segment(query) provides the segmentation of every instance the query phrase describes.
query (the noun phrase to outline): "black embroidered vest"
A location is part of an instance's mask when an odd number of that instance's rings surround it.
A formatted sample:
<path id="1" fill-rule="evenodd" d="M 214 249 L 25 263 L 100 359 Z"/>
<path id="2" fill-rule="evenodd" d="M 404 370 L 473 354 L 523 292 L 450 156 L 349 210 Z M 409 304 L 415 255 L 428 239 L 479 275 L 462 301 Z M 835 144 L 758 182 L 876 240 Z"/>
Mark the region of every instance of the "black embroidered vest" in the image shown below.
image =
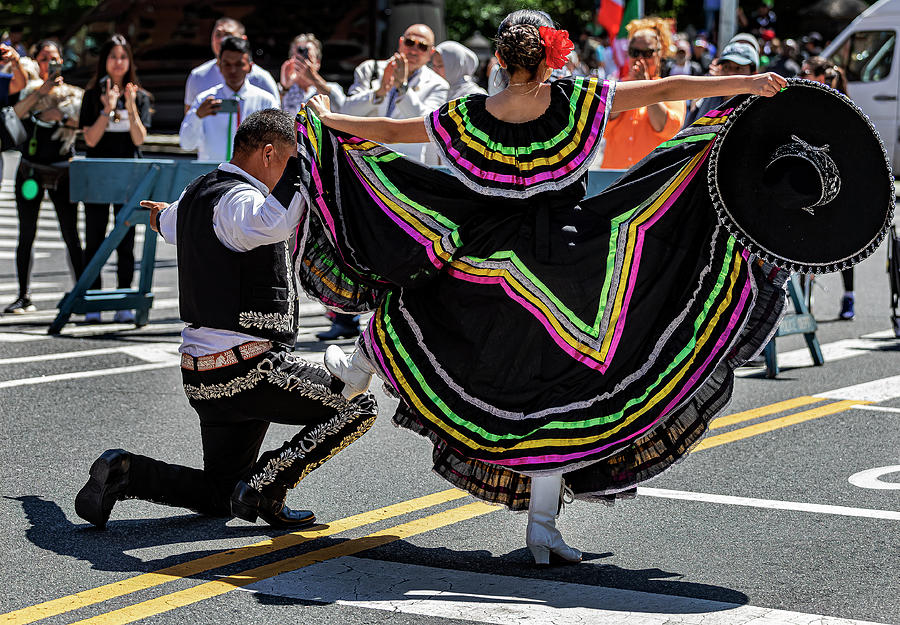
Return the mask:
<path id="1" fill-rule="evenodd" d="M 191 182 L 179 203 L 177 215 L 177 249 L 180 307 L 180 318 L 192 325 L 234 331 L 270 340 L 287 349 L 293 349 L 298 329 L 298 308 L 291 266 L 291 256 L 286 242 L 260 246 L 246 252 L 235 252 L 225 247 L 215 234 L 213 227 L 214 208 L 224 194 L 239 184 L 248 182 L 243 176 L 218 169 Z"/>

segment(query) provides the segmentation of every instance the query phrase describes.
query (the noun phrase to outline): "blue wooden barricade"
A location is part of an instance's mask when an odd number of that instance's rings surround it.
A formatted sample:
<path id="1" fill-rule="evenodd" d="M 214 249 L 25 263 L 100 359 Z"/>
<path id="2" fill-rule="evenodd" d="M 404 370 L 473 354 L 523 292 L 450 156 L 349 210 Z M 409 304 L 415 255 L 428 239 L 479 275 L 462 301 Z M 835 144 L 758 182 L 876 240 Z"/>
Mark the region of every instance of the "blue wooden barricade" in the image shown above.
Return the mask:
<path id="1" fill-rule="evenodd" d="M 135 324 L 140 327 L 148 323 L 149 311 L 154 297 L 151 290 L 156 248 L 156 234 L 151 228 L 146 228 L 140 265 L 140 274 L 137 288 L 123 289 L 93 290 L 89 288 L 99 275 L 104 264 L 131 226 L 148 223 L 149 211 L 140 207 L 139 202 L 146 199 L 169 202 L 175 201 L 191 180 L 214 169 L 218 163 L 183 160 L 155 159 L 73 159 L 70 165 L 70 190 L 72 202 L 123 204 L 114 227 L 95 255 L 88 263 L 73 289 L 58 303 L 59 313 L 48 330 L 48 334 L 58 334 L 72 315 L 91 312 L 135 309 Z"/>
<path id="2" fill-rule="evenodd" d="M 788 296 L 794 308 L 794 312 L 785 315 L 775 335 L 777 337 L 795 334 L 803 334 L 814 365 L 819 366 L 824 365 L 824 357 L 816 335 L 817 323 L 807 306 L 805 299 L 801 296 L 802 290 L 798 274 L 792 274 L 788 283 Z M 776 341 L 774 337 L 765 348 L 764 352 L 766 367 L 766 374 L 768 378 L 775 378 L 780 371 L 777 362 Z"/>

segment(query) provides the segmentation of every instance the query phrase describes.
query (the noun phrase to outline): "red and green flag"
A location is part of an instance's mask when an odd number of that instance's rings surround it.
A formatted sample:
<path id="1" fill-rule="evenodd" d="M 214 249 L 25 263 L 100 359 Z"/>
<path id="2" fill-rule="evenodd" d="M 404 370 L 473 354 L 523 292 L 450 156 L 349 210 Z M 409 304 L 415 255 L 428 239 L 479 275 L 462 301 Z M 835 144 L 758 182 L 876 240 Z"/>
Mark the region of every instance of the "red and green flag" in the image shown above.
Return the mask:
<path id="1" fill-rule="evenodd" d="M 600 4 L 595 21 L 606 30 L 610 34 L 610 39 L 627 38 L 627 33 L 624 29 L 630 21 L 638 18 L 640 9 L 638 0 L 600 0 Z"/>

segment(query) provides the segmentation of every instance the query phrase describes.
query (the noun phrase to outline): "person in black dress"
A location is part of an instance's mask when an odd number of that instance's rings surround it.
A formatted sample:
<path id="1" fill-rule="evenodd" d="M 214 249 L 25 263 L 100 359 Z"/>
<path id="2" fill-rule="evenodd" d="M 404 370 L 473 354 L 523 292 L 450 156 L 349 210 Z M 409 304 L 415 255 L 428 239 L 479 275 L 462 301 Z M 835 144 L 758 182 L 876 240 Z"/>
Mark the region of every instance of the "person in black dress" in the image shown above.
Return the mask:
<path id="1" fill-rule="evenodd" d="M 151 104 L 149 95 L 141 88 L 137 78 L 131 46 L 123 35 L 115 34 L 101 49 L 96 70 L 84 95 L 79 123 L 83 130 L 89 158 L 141 158 L 140 147 L 146 138 L 151 118 Z M 85 258 L 88 263 L 105 240 L 109 217 L 109 204 L 85 203 Z M 130 288 L 133 280 L 135 231 L 132 226 L 117 248 L 117 285 L 119 289 Z M 134 321 L 134 311 L 120 310 L 115 313 L 115 321 L 129 323 Z M 88 321 L 100 321 L 100 311 L 85 314 Z M 101 288 L 100 275 L 92 285 L 93 290 Z M 123 205 L 115 205 L 113 211 L 116 216 Z"/>

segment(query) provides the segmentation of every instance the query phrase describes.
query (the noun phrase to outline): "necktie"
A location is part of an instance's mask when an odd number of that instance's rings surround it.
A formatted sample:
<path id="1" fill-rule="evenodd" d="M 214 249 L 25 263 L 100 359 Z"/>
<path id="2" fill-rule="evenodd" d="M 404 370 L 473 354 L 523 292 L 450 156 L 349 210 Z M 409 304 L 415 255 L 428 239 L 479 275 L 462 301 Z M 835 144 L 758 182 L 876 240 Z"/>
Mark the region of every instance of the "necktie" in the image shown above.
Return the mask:
<path id="1" fill-rule="evenodd" d="M 386 114 L 387 117 L 390 117 L 393 113 L 398 95 L 398 90 L 394 87 L 392 87 L 389 93 L 388 98 L 388 102 Z"/>

